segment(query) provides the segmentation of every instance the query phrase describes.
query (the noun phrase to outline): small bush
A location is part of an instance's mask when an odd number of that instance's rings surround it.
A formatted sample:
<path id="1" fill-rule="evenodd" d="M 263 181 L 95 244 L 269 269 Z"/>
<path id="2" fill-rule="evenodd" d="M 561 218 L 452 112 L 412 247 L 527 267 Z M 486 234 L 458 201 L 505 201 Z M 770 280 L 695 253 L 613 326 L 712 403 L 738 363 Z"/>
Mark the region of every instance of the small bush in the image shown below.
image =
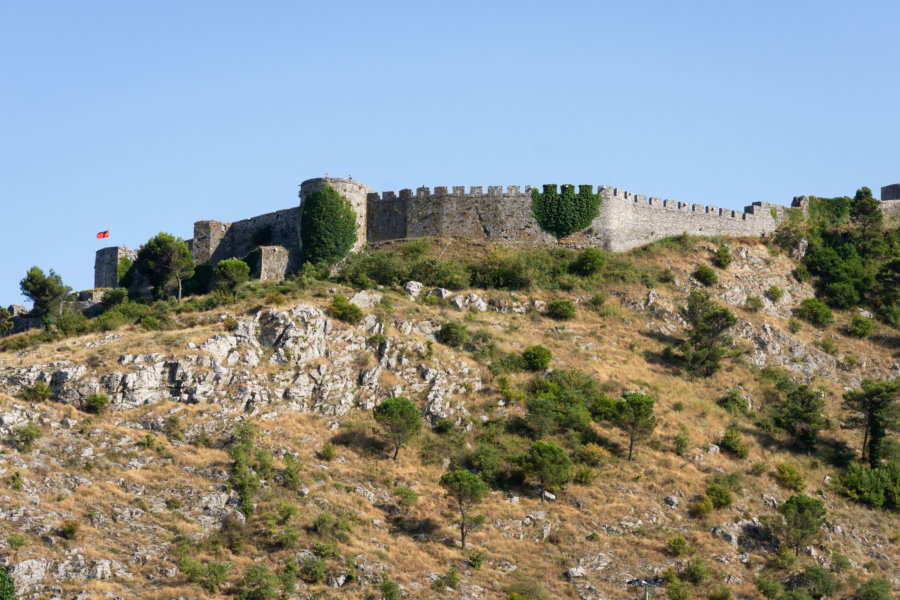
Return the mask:
<path id="1" fill-rule="evenodd" d="M 667 545 L 667 550 L 675 557 L 686 555 L 692 552 L 693 549 L 691 544 L 683 537 L 678 537 L 668 538 Z"/>
<path id="2" fill-rule="evenodd" d="M 831 597 L 837 592 L 837 584 L 833 576 L 829 571 L 818 565 L 807 565 L 797 574 L 794 581 L 795 589 L 801 589 L 814 599 L 819 599 Z"/>
<path id="3" fill-rule="evenodd" d="M 749 446 L 743 439 L 738 430 L 736 425 L 732 424 L 726 428 L 720 442 L 722 448 L 740 458 L 746 458 L 749 453 Z"/>
<path id="4" fill-rule="evenodd" d="M 679 456 L 683 456 L 687 452 L 688 446 L 688 439 L 686 435 L 682 433 L 680 433 L 675 436 L 674 441 L 674 449 L 675 453 Z"/>
<path id="5" fill-rule="evenodd" d="M 803 325 L 795 318 L 791 317 L 788 321 L 787 325 L 790 332 L 792 333 L 796 333 L 800 331 Z"/>
<path id="6" fill-rule="evenodd" d="M 710 576 L 710 571 L 703 561 L 700 557 L 691 558 L 678 575 L 682 581 L 695 585 L 699 585 L 705 582 Z"/>
<path id="7" fill-rule="evenodd" d="M 769 469 L 769 465 L 765 462 L 759 461 L 753 463 L 750 469 L 750 473 L 755 476 L 759 476 L 766 472 Z"/>
<path id="8" fill-rule="evenodd" d="M 707 486 L 705 492 L 713 507 L 717 509 L 725 508 L 731 505 L 733 501 L 733 497 L 729 489 L 722 485 L 714 483 Z"/>
<path id="9" fill-rule="evenodd" d="M 23 452 L 31 452 L 33 447 L 33 442 L 42 436 L 41 428 L 32 421 L 24 425 L 14 428 L 12 434 L 13 439 Z"/>
<path id="10" fill-rule="evenodd" d="M 145 330 L 150 331 L 156 331 L 160 329 L 159 321 L 155 317 L 150 315 L 146 315 L 140 319 L 139 323 L 141 327 Z"/>
<path id="11" fill-rule="evenodd" d="M 394 489 L 394 496 L 398 504 L 404 511 L 408 513 L 410 509 L 418 503 L 419 497 L 418 493 L 414 490 L 407 487 L 399 486 Z"/>
<path id="12" fill-rule="evenodd" d="M 65 520 L 60 532 L 61 537 L 68 540 L 73 540 L 77 535 L 80 528 L 79 522 L 74 520 Z"/>
<path id="13" fill-rule="evenodd" d="M 890 581 L 886 579 L 878 577 L 874 577 L 861 586 L 856 591 L 856 600 L 890 600 L 892 596 L 891 593 L 892 585 Z"/>
<path id="14" fill-rule="evenodd" d="M 707 518 L 711 515 L 714 508 L 713 502 L 707 496 L 703 495 L 698 498 L 692 503 L 690 511 L 692 516 L 699 519 L 703 519 Z"/>
<path id="15" fill-rule="evenodd" d="M 336 318 L 352 325 L 359 323 L 363 317 L 363 312 L 359 307 L 349 302 L 346 297 L 336 294 L 333 298 L 331 310 L 331 314 Z"/>
<path id="16" fill-rule="evenodd" d="M 721 269 L 725 269 L 733 262 L 733 258 L 727 246 L 721 246 L 716 252 L 714 261 L 717 267 Z"/>
<path id="17" fill-rule="evenodd" d="M 390 578 L 388 574 L 383 572 L 381 578 L 380 586 L 381 600 L 401 600 L 401 591 L 399 585 Z"/>
<path id="18" fill-rule="evenodd" d="M 128 299 L 128 290 L 122 286 L 118 288 L 110 289 L 104 292 L 101 299 L 102 306 L 107 310 L 123 303 Z"/>
<path id="19" fill-rule="evenodd" d="M 755 296 L 747 296 L 745 306 L 749 311 L 754 312 L 759 312 L 763 307 L 763 303 L 761 299 Z"/>
<path id="20" fill-rule="evenodd" d="M 332 461 L 336 456 L 336 450 L 334 444 L 330 442 L 326 442 L 321 448 L 318 454 L 320 458 L 326 461 Z"/>
<path id="21" fill-rule="evenodd" d="M 838 347 L 833 337 L 825 337 L 818 342 L 818 346 L 825 352 L 831 355 L 835 355 L 838 351 Z"/>
<path id="22" fill-rule="evenodd" d="M 537 345 L 526 348 L 522 355 L 522 361 L 526 369 L 533 371 L 541 371 L 546 369 L 549 365 L 552 358 L 552 352 L 547 348 L 541 345 Z"/>
<path id="23" fill-rule="evenodd" d="M 808 298 L 803 300 L 797 310 L 797 314 L 800 318 L 817 326 L 823 327 L 834 322 L 834 317 L 830 308 L 822 302 L 814 298 Z"/>
<path id="24" fill-rule="evenodd" d="M 26 545 L 26 539 L 22 536 L 18 534 L 13 534 L 8 537 L 7 542 L 13 550 L 18 550 Z"/>
<path id="25" fill-rule="evenodd" d="M 323 582 L 327 574 L 325 563 L 319 557 L 306 557 L 303 561 L 300 571 L 300 575 L 303 580 L 310 584 L 318 584 Z"/>
<path id="26" fill-rule="evenodd" d="M 849 331 L 852 336 L 859 338 L 866 338 L 871 335 L 873 328 L 873 321 L 860 315 L 854 315 L 851 319 L 849 325 Z"/>
<path id="27" fill-rule="evenodd" d="M 732 596 L 731 592 L 728 588 L 724 587 L 720 587 L 712 591 L 708 596 L 709 600 L 732 600 Z"/>
<path id="28" fill-rule="evenodd" d="M 92 325 L 84 314 L 78 311 L 65 311 L 57 320 L 56 325 L 59 330 L 67 336 L 79 335 L 90 331 Z"/>
<path id="29" fill-rule="evenodd" d="M 442 324 L 438 334 L 440 341 L 446 345 L 458 349 L 463 347 L 468 340 L 469 336 L 468 330 L 466 326 L 458 322 L 452 321 L 447 321 Z"/>
<path id="30" fill-rule="evenodd" d="M 237 597 L 241 600 L 273 600 L 278 597 L 278 590 L 280 582 L 277 576 L 270 571 L 269 567 L 263 564 L 251 566 L 247 571 L 237 586 Z"/>
<path id="31" fill-rule="evenodd" d="M 547 315 L 558 320 L 568 320 L 574 318 L 575 314 L 575 306 L 570 300 L 564 299 L 553 299 L 547 303 Z"/>
<path id="32" fill-rule="evenodd" d="M 460 578 L 456 569 L 451 567 L 447 573 L 437 578 L 432 585 L 434 589 L 442 591 L 446 588 L 456 589 L 460 582 Z"/>
<path id="33" fill-rule="evenodd" d="M 575 273 L 584 277 L 589 277 L 602 271 L 606 264 L 606 253 L 600 249 L 594 248 L 587 248 L 579 253 L 577 257 L 571 265 L 570 270 Z"/>
<path id="34" fill-rule="evenodd" d="M 109 403 L 108 397 L 102 393 L 96 393 L 90 395 L 85 401 L 85 411 L 98 415 L 102 415 Z"/>
<path id="35" fill-rule="evenodd" d="M 31 386 L 23 388 L 19 395 L 22 400 L 28 402 L 40 402 L 48 400 L 52 397 L 52 392 L 50 387 L 45 381 L 37 381 Z"/>
<path id="36" fill-rule="evenodd" d="M 785 487 L 794 491 L 801 492 L 805 487 L 805 482 L 802 474 L 797 467 L 789 463 L 784 462 L 776 465 L 776 470 L 774 475 L 776 480 Z"/>
<path id="37" fill-rule="evenodd" d="M 765 577 L 761 576 L 756 578 L 755 582 L 757 590 L 765 597 L 774 600 L 780 598 L 784 591 L 782 586 L 778 583 L 772 581 Z"/>
<path id="38" fill-rule="evenodd" d="M 783 297 L 784 293 L 778 286 L 773 285 L 768 288 L 766 293 L 767 297 L 774 303 L 776 303 Z"/>
<path id="39" fill-rule="evenodd" d="M 694 273 L 694 277 L 702 284 L 708 287 L 718 283 L 718 274 L 711 268 L 705 265 L 700 265 Z"/>
<path id="40" fill-rule="evenodd" d="M 595 443 L 591 442 L 580 447 L 576 453 L 576 460 L 586 465 L 593 467 L 597 467 L 608 461 L 612 456 L 609 451 Z"/>
<path id="41" fill-rule="evenodd" d="M 666 593 L 669 600 L 690 600 L 691 596 L 690 588 L 686 584 L 679 581 L 673 581 L 666 586 Z"/>
<path id="42" fill-rule="evenodd" d="M 583 465 L 576 468 L 573 478 L 573 482 L 583 485 L 588 485 L 594 482 L 597 477 L 597 473 L 590 467 Z"/>
<path id="43" fill-rule="evenodd" d="M 746 414 L 748 411 L 748 407 L 746 397 L 745 399 L 738 388 L 730 388 L 725 395 L 717 399 L 716 403 L 730 413 L 734 415 Z"/>
<path id="44" fill-rule="evenodd" d="M 469 564 L 472 568 L 477 570 L 480 569 L 487 557 L 487 553 L 483 551 L 477 550 L 471 550 L 467 555 L 467 559 Z"/>

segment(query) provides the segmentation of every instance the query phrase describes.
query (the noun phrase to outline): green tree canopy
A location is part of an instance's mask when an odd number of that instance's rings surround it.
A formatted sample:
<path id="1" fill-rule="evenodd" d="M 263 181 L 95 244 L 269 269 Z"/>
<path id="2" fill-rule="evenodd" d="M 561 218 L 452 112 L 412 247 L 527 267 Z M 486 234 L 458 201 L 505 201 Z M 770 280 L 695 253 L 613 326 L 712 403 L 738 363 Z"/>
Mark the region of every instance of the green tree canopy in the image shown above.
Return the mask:
<path id="1" fill-rule="evenodd" d="M 484 523 L 484 516 L 474 516 L 470 514 L 471 510 L 483 501 L 490 491 L 487 484 L 478 476 L 464 469 L 459 469 L 444 474 L 441 478 L 440 484 L 460 513 L 458 524 L 460 528 L 461 542 L 464 551 L 466 544 L 466 537 L 469 532 Z"/>
<path id="2" fill-rule="evenodd" d="M 651 435 L 657 424 L 657 420 L 653 412 L 655 401 L 651 396 L 637 392 L 632 392 L 625 395 L 623 400 L 616 403 L 614 411 L 614 422 L 629 438 L 629 451 L 628 460 L 632 460 L 634 444 L 636 440 L 645 439 Z"/>
<path id="3" fill-rule="evenodd" d="M 376 421 L 382 429 L 389 442 L 394 448 L 393 460 L 396 461 L 400 448 L 408 442 L 420 429 L 422 424 L 420 411 L 416 408 L 412 401 L 405 397 L 400 396 L 386 399 L 375 408 L 373 412 Z"/>
<path id="4" fill-rule="evenodd" d="M 11 319 L 11 315 L 9 311 L 5 308 L 0 307 L 0 337 L 5 336 L 8 332 L 12 330 L 14 325 Z"/>
<path id="5" fill-rule="evenodd" d="M 233 301 L 236 301 L 236 290 L 239 285 L 249 280 L 250 267 L 244 261 L 236 259 L 226 259 L 219 262 L 215 268 L 215 276 L 219 284 L 231 293 L 233 297 Z"/>
<path id="6" fill-rule="evenodd" d="M 857 227 L 865 233 L 873 233 L 881 228 L 883 220 L 883 214 L 881 210 L 880 202 L 872 196 L 871 190 L 867 187 L 861 187 L 856 193 L 850 204 L 850 218 Z"/>
<path id="7" fill-rule="evenodd" d="M 135 265 L 138 271 L 145 275 L 153 286 L 156 295 L 162 295 L 166 286 L 174 276 L 177 281 L 179 303 L 182 296 L 182 281 L 193 276 L 195 264 L 187 244 L 183 239 L 161 231 L 139 249 Z"/>
<path id="8" fill-rule="evenodd" d="M 65 295 L 70 292 L 71 288 L 63 283 L 61 277 L 51 269 L 48 276 L 39 268 L 34 266 L 28 270 L 25 277 L 20 282 L 20 287 L 22 294 L 33 302 L 33 308 L 32 313 L 44 320 L 45 324 L 49 329 L 51 311 L 57 310 L 61 311 L 61 302 Z"/>
<path id="9" fill-rule="evenodd" d="M 726 332 L 737 322 L 737 318 L 728 309 L 717 304 L 707 292 L 692 291 L 685 306 L 681 307 L 680 314 L 688 323 L 688 338 L 682 345 L 682 350 L 692 380 L 695 372 L 702 372 L 708 376 L 718 369 L 727 352 L 725 346 L 732 341 Z"/>
<path id="10" fill-rule="evenodd" d="M 776 424 L 790 435 L 796 443 L 807 450 L 811 450 L 816 444 L 818 433 L 827 426 L 828 422 L 824 413 L 825 401 L 821 393 L 815 390 L 808 385 L 804 384 L 795 387 L 787 393 L 785 400 L 775 417 Z"/>
<path id="11" fill-rule="evenodd" d="M 580 185 L 577 195 L 573 185 L 562 185 L 559 193 L 555 184 L 543 185 L 543 193 L 532 188 L 532 209 L 536 220 L 543 230 L 554 236 L 558 240 L 589 227 L 597 215 L 602 199 L 600 194 L 592 194 L 592 185 Z"/>
<path id="12" fill-rule="evenodd" d="M 769 520 L 770 527 L 778 539 L 794 551 L 795 555 L 799 556 L 800 551 L 810 543 L 825 522 L 826 509 L 822 500 L 800 493 L 792 496 L 777 508 L 778 515 Z"/>
<path id="13" fill-rule="evenodd" d="M 346 255 L 357 241 L 357 231 L 356 214 L 350 202 L 330 186 L 326 185 L 308 196 L 303 203 L 301 217 L 301 238 L 303 254 L 306 261 L 314 263 L 325 262 L 331 264 L 338 262 Z"/>
<path id="14" fill-rule="evenodd" d="M 868 461 L 871 467 L 876 468 L 881 465 L 881 444 L 888 430 L 896 430 L 900 425 L 900 380 L 883 380 L 863 379 L 860 389 L 849 391 L 844 394 L 843 408 L 852 412 L 845 422 L 845 426 L 865 431 L 862 447 L 862 456 L 866 458 L 866 451 L 868 446 Z"/>
<path id="15" fill-rule="evenodd" d="M 537 480 L 539 484 L 541 502 L 544 502 L 544 493 L 546 488 L 555 488 L 571 481 L 573 474 L 573 466 L 571 461 L 564 451 L 554 443 L 538 440 L 533 443 L 522 460 L 522 466 L 527 476 Z"/>

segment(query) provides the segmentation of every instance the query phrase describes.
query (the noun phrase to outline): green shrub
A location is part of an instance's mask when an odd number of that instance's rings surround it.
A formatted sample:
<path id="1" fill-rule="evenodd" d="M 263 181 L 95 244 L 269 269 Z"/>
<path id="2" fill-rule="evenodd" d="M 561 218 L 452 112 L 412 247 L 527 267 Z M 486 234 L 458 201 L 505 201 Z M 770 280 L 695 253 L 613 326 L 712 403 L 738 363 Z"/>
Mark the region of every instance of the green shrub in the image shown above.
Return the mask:
<path id="1" fill-rule="evenodd" d="M 318 454 L 321 459 L 328 461 L 330 461 L 336 458 L 336 452 L 334 444 L 330 442 L 326 442 L 321 448 Z"/>
<path id="2" fill-rule="evenodd" d="M 456 589 L 460 582 L 459 574 L 455 568 L 451 567 L 447 573 L 439 577 L 433 582 L 432 586 L 434 589 L 442 591 L 446 588 Z"/>
<path id="3" fill-rule="evenodd" d="M 387 573 L 382 572 L 380 585 L 379 589 L 381 594 L 381 600 L 401 600 L 402 595 L 399 585 L 391 579 Z"/>
<path id="4" fill-rule="evenodd" d="M 419 497 L 418 493 L 414 490 L 407 487 L 399 486 L 394 489 L 394 496 L 396 499 L 397 503 L 407 514 L 413 506 L 418 503 Z"/>
<path id="5" fill-rule="evenodd" d="M 139 323 L 141 327 L 145 330 L 150 331 L 156 331 L 160 329 L 160 325 L 158 320 L 154 316 L 148 315 L 141 318 Z"/>
<path id="6" fill-rule="evenodd" d="M 108 397 L 102 393 L 93 393 L 85 401 L 85 411 L 98 415 L 102 415 L 109 403 Z"/>
<path id="7" fill-rule="evenodd" d="M 593 467 L 597 467 L 608 461 L 612 456 L 609 451 L 595 443 L 591 442 L 581 446 L 576 453 L 576 459 L 583 464 Z"/>
<path id="8" fill-rule="evenodd" d="M 336 294 L 333 298 L 331 309 L 331 313 L 335 318 L 353 325 L 359 323 L 363 317 L 363 312 L 359 307 L 349 302 L 346 297 Z"/>
<path id="9" fill-rule="evenodd" d="M 575 273 L 584 277 L 588 277 L 601 272 L 606 264 L 606 253 L 598 248 L 587 248 L 579 253 L 577 258 L 571 265 L 570 270 Z"/>
<path id="10" fill-rule="evenodd" d="M 531 346 L 525 349 L 522 354 L 522 360 L 525 368 L 531 371 L 539 371 L 544 370 L 548 367 L 552 357 L 552 352 L 547 348 L 541 345 Z"/>
<path id="11" fill-rule="evenodd" d="M 835 579 L 829 571 L 818 565 L 807 565 L 797 574 L 794 581 L 795 589 L 800 589 L 806 592 L 815 600 L 819 600 L 833 596 L 837 590 L 837 585 Z"/>
<path id="12" fill-rule="evenodd" d="M 693 549 L 691 544 L 683 537 L 678 536 L 678 537 L 669 538 L 667 542 L 667 549 L 674 557 L 682 556 L 691 553 Z"/>
<path id="13" fill-rule="evenodd" d="M 692 516 L 700 519 L 704 519 L 710 516 L 714 508 L 712 500 L 704 495 L 698 498 L 692 503 L 690 511 Z"/>
<path id="14" fill-rule="evenodd" d="M 277 576 L 271 572 L 268 566 L 264 564 L 257 564 L 249 568 L 237 586 L 237 596 L 238 600 L 273 600 L 278 597 L 278 590 L 280 582 Z"/>
<path id="15" fill-rule="evenodd" d="M 318 584 L 323 582 L 327 574 L 325 563 L 319 557 L 306 557 L 303 561 L 300 571 L 300 575 L 303 580 L 310 584 Z"/>
<path id="16" fill-rule="evenodd" d="M 735 415 L 744 414 L 748 412 L 747 400 L 743 396 L 738 388 L 730 388 L 725 395 L 717 399 L 716 403 L 730 413 Z"/>
<path id="17" fill-rule="evenodd" d="M 22 451 L 27 453 L 32 451 L 34 441 L 41 437 L 42 433 L 41 428 L 32 421 L 27 424 L 14 428 L 12 433 L 12 437 L 15 442 Z"/>
<path id="18" fill-rule="evenodd" d="M 724 587 L 720 587 L 709 593 L 708 600 L 732 600 L 732 596 L 731 592 L 728 588 Z"/>
<path id="19" fill-rule="evenodd" d="M 45 381 L 36 381 L 33 385 L 23 388 L 19 395 L 22 400 L 28 402 L 40 402 L 48 400 L 52 397 L 52 392 L 50 387 Z"/>
<path id="20" fill-rule="evenodd" d="M 892 585 L 890 581 L 886 579 L 878 577 L 873 577 L 856 590 L 856 600 L 890 600 L 892 596 L 891 593 Z"/>
<path id="21" fill-rule="evenodd" d="M 761 299 L 755 296 L 747 296 L 745 306 L 748 310 L 752 312 L 756 312 L 760 311 L 763 307 L 763 303 Z"/>
<path id="22" fill-rule="evenodd" d="M 779 583 L 771 581 L 771 580 L 763 576 L 756 577 L 755 584 L 757 589 L 763 596 L 772 600 L 778 600 L 784 592 L 783 588 Z"/>
<path id="23" fill-rule="evenodd" d="M 733 262 L 733 258 L 727 246 L 721 246 L 716 252 L 714 260 L 716 266 L 722 269 L 725 269 Z"/>
<path id="24" fill-rule="evenodd" d="M 686 435 L 682 433 L 680 433 L 675 436 L 674 441 L 674 447 L 675 453 L 679 456 L 683 456 L 687 452 L 688 446 L 688 439 Z"/>
<path id="25" fill-rule="evenodd" d="M 829 336 L 821 339 L 817 344 L 823 351 L 829 354 L 833 355 L 838 352 L 838 347 L 833 337 Z"/>
<path id="26" fill-rule="evenodd" d="M 574 482 L 582 485 L 588 485 L 594 482 L 597 477 L 597 473 L 591 468 L 584 465 L 576 467 L 573 479 Z"/>
<path id="27" fill-rule="evenodd" d="M 482 566 L 484 562 L 487 557 L 487 553 L 483 551 L 477 550 L 473 550 L 467 553 L 467 559 L 470 566 L 474 569 L 478 570 Z"/>
<path id="28" fill-rule="evenodd" d="M 8 545 L 14 550 L 20 549 L 26 545 L 26 539 L 22 535 L 16 534 L 10 534 L 7 540 Z"/>
<path id="29" fill-rule="evenodd" d="M 720 441 L 720 444 L 722 448 L 740 458 L 746 458 L 749 453 L 749 447 L 740 434 L 736 425 L 732 424 L 726 428 Z"/>
<path id="30" fill-rule="evenodd" d="M 731 505 L 733 500 L 731 492 L 727 488 L 722 485 L 713 483 L 707 486 L 705 491 L 708 498 L 711 502 L 713 507 L 717 509 L 725 508 Z"/>
<path id="31" fill-rule="evenodd" d="M 866 338 L 871 335 L 873 328 L 873 321 L 860 315 L 854 315 L 851 319 L 849 325 L 849 331 L 854 337 L 861 338 Z"/>
<path id="32" fill-rule="evenodd" d="M 691 596 L 691 592 L 689 587 L 686 584 L 679 581 L 675 581 L 666 585 L 666 593 L 669 600 L 690 600 Z"/>
<path id="33" fill-rule="evenodd" d="M 783 297 L 784 293 L 778 286 L 773 285 L 768 288 L 766 293 L 767 297 L 774 303 L 776 303 Z"/>
<path id="34" fill-rule="evenodd" d="M 101 305 L 107 310 L 123 303 L 128 299 L 128 289 L 122 287 L 106 290 L 101 297 Z"/>
<path id="35" fill-rule="evenodd" d="M 57 329 L 67 336 L 81 335 L 91 330 L 92 324 L 83 313 L 76 311 L 64 311 L 58 318 L 56 323 Z"/>
<path id="36" fill-rule="evenodd" d="M 774 475 L 777 481 L 785 487 L 794 491 L 802 491 L 805 487 L 804 477 L 797 467 L 789 463 L 784 462 L 778 464 Z"/>
<path id="37" fill-rule="evenodd" d="M 762 461 L 757 461 L 752 464 L 750 469 L 750 473 L 755 476 L 759 476 L 769 470 L 769 466 L 766 462 Z"/>
<path id="38" fill-rule="evenodd" d="M 574 318 L 575 314 L 575 306 L 570 300 L 564 299 L 553 299 L 547 303 L 547 315 L 558 320 L 568 320 Z"/>
<path id="39" fill-rule="evenodd" d="M 695 585 L 699 585 L 705 582 L 710 576 L 710 570 L 705 564 L 702 558 L 698 557 L 694 557 L 680 570 L 678 576 L 683 581 Z"/>
<path id="40" fill-rule="evenodd" d="M 800 318 L 820 327 L 825 326 L 834 322 L 834 317 L 830 308 L 820 301 L 814 298 L 808 298 L 803 300 L 797 310 L 797 314 Z"/>
<path id="41" fill-rule="evenodd" d="M 702 284 L 708 287 L 718 283 L 718 274 L 711 268 L 705 265 L 700 265 L 694 273 L 694 277 Z"/>
<path id="42" fill-rule="evenodd" d="M 461 323 L 453 321 L 447 321 L 442 324 L 439 331 L 438 336 L 441 342 L 450 347 L 459 349 L 463 347 L 468 340 L 469 336 L 467 327 Z"/>
<path id="43" fill-rule="evenodd" d="M 795 318 L 791 317 L 788 321 L 787 325 L 790 332 L 792 333 L 796 333 L 800 331 L 803 325 Z"/>
<path id="44" fill-rule="evenodd" d="M 329 185 L 325 185 L 320 189 L 310 194 L 303 202 L 302 209 L 303 215 L 300 234 L 305 261 L 313 263 L 325 262 L 331 264 L 338 262 L 346 255 L 357 241 L 357 231 L 356 214 L 350 202 Z"/>

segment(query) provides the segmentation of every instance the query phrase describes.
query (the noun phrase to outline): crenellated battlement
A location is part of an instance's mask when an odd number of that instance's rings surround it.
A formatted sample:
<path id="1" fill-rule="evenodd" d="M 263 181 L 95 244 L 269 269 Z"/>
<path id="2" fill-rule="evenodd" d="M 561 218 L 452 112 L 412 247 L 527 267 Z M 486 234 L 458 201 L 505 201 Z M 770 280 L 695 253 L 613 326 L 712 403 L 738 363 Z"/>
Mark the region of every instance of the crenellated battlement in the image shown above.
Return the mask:
<path id="1" fill-rule="evenodd" d="M 532 211 L 532 190 L 540 189 L 530 185 L 446 186 L 409 188 L 377 193 L 357 180 L 327 177 L 305 180 L 300 187 L 301 206 L 230 223 L 208 220 L 195 223 L 192 249 L 196 262 L 214 264 L 224 258 L 245 256 L 258 249 L 263 261 L 272 268 L 260 270 L 267 277 L 276 278 L 299 267 L 302 248 L 299 234 L 303 203 L 308 195 L 328 184 L 350 201 L 357 215 L 358 239 L 354 250 L 366 243 L 422 237 L 445 237 L 517 243 L 555 244 L 556 240 L 538 225 Z M 638 194 L 613 186 L 579 186 L 601 195 L 603 200 L 590 227 L 563 240 L 563 244 L 572 247 L 600 247 L 613 251 L 623 251 L 674 235 L 757 237 L 772 233 L 787 216 L 789 208 L 806 211 L 810 199 L 804 195 L 794 198 L 790 207 L 759 201 L 739 210 Z M 105 285 L 114 278 L 115 265 L 122 250 L 112 248 L 97 252 L 97 281 Z M 882 188 L 882 209 L 889 220 L 900 223 L 900 189 L 899 185 Z"/>

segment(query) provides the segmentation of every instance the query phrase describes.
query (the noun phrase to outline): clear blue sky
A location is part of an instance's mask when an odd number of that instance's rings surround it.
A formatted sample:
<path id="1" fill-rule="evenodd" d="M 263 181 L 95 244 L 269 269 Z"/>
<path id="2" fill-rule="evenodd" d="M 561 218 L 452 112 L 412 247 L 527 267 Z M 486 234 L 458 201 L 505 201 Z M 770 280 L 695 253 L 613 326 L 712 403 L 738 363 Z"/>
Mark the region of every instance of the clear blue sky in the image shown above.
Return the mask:
<path id="1" fill-rule="evenodd" d="M 161 230 L 190 238 L 195 219 L 236 220 L 297 204 L 297 184 L 309 177 L 350 175 L 379 191 L 421 186 L 583 183 L 614 185 L 637 193 L 737 209 L 756 200 L 786 203 L 799 194 L 850 195 L 860 186 L 879 187 L 900 181 L 900 34 L 900 2 L 471 2 L 407 2 L 52 1 L 0 0 L 0 199 L 2 203 L 0 305 L 23 302 L 17 283 L 31 265 L 55 269 L 75 290 L 92 287 L 94 250 L 107 245 L 137 246 Z M 109 228 L 111 238 L 97 241 L 95 233 Z"/>

